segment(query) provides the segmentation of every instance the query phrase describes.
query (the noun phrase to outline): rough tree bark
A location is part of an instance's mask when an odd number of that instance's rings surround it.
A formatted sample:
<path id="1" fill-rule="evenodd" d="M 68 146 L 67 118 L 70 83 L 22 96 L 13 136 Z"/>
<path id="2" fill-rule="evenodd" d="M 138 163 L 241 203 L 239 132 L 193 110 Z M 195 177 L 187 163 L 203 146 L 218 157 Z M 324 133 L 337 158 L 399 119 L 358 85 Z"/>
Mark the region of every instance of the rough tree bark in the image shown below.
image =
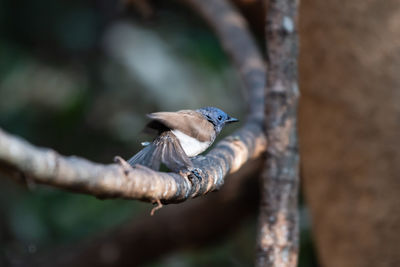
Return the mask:
<path id="1" fill-rule="evenodd" d="M 297 23 L 297 0 L 270 0 L 267 10 L 266 23 L 267 61 L 268 70 L 265 106 L 265 129 L 269 146 L 267 148 L 267 156 L 263 173 L 262 194 L 261 198 L 256 262 L 256 266 L 296 266 L 298 250 L 298 217 L 297 206 L 299 175 L 299 160 L 296 127 L 297 105 L 299 93 L 297 79 L 297 56 L 298 52 Z"/>
<path id="2" fill-rule="evenodd" d="M 253 122 L 250 122 L 232 136 L 226 138 L 217 144 L 215 148 L 209 152 L 207 156 L 197 158 L 194 162 L 194 166 L 201 169 L 204 174 L 201 181 L 197 179 L 190 179 L 179 174 L 157 172 L 140 165 L 134 168 L 126 168 L 122 165 L 113 164 L 107 165 L 94 163 L 79 157 L 65 157 L 50 149 L 38 148 L 19 138 L 6 133 L 0 129 L 0 170 L 18 178 L 23 178 L 32 183 L 45 184 L 67 190 L 94 195 L 100 198 L 117 198 L 136 199 L 151 202 L 161 201 L 165 203 L 171 203 L 180 202 L 218 189 L 223 185 L 226 174 L 235 172 L 247 161 L 260 155 L 263 151 L 266 145 L 264 136 L 260 130 L 260 126 Z"/>

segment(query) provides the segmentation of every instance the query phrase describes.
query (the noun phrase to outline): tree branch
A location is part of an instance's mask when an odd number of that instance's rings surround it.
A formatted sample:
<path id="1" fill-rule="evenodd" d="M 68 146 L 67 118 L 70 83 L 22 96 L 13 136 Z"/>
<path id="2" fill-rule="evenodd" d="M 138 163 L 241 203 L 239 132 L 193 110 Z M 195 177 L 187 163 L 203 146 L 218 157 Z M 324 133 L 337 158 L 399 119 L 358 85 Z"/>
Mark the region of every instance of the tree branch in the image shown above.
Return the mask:
<path id="1" fill-rule="evenodd" d="M 219 241 L 235 231 L 246 219 L 255 214 L 259 198 L 258 189 L 258 181 L 259 173 L 262 163 L 262 158 L 249 162 L 237 172 L 229 177 L 230 182 L 225 185 L 218 194 L 213 194 L 179 205 L 173 205 L 167 210 L 161 210 L 153 217 L 145 215 L 128 222 L 118 228 L 84 242 L 79 245 L 75 244 L 60 248 L 40 257 L 36 255 L 34 259 L 28 259 L 20 266 L 39 266 L 43 267 L 50 266 L 71 266 L 78 267 L 82 266 L 101 267 L 111 266 L 115 267 L 122 266 L 140 266 L 154 261 L 171 252 L 179 249 L 196 248 L 205 246 Z"/>
<path id="2" fill-rule="evenodd" d="M 261 54 L 248 28 L 247 22 L 240 13 L 229 1 L 223 0 L 183 0 L 192 6 L 208 23 L 212 27 L 219 38 L 224 49 L 230 55 L 244 82 L 247 93 L 249 114 L 248 112 L 248 120 L 253 121 L 261 125 L 264 118 L 264 89 L 266 81 L 266 68 Z"/>
<path id="3" fill-rule="evenodd" d="M 191 181 L 179 174 L 157 172 L 139 165 L 128 172 L 121 165 L 113 164 L 105 165 L 92 162 L 76 156 L 65 157 L 50 149 L 38 148 L 19 138 L 11 135 L 0 129 L 0 170 L 7 173 L 23 177 L 34 183 L 45 184 L 67 190 L 93 195 L 100 198 L 117 198 L 136 199 L 151 202 L 173 203 L 183 201 L 218 189 L 223 185 L 225 176 L 236 171 L 249 160 L 257 157 L 266 150 L 266 140 L 262 130 L 263 89 L 265 82 L 265 71 L 260 54 L 253 41 L 241 16 L 226 2 L 218 0 L 203 1 L 199 0 L 188 1 L 199 9 L 216 31 L 226 49 L 232 57 L 235 64 L 242 76 L 248 90 L 249 110 L 247 123 L 235 133 L 220 142 L 204 157 L 200 157 L 194 161 L 194 166 L 201 169 L 204 174 L 202 181 L 195 179 Z"/>
<path id="4" fill-rule="evenodd" d="M 266 93 L 265 125 L 268 143 L 267 152 L 267 157 L 263 174 L 263 183 L 260 207 L 256 266 L 296 266 L 298 249 L 298 221 L 297 206 L 299 175 L 299 160 L 296 127 L 297 106 L 299 93 L 297 79 L 297 67 L 298 41 L 296 29 L 297 21 L 297 0 L 270 0 L 267 13 L 266 22 L 267 63 L 268 71 Z"/>

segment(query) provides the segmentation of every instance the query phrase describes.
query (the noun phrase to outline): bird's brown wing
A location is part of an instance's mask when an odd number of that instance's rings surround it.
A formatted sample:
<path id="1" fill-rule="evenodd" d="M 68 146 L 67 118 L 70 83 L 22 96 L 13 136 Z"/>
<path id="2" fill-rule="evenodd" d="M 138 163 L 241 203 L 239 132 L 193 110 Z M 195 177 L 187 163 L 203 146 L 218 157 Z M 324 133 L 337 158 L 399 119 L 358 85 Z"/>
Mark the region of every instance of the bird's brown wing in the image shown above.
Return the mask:
<path id="1" fill-rule="evenodd" d="M 156 125 L 160 127 L 159 123 L 169 128 L 169 129 L 178 130 L 185 134 L 197 139 L 202 142 L 210 141 L 215 134 L 213 124 L 206 119 L 203 115 L 198 112 L 191 110 L 183 110 L 175 112 L 159 112 L 148 114 L 148 117 L 154 120 L 148 124 L 148 127 L 153 128 L 152 125 Z"/>

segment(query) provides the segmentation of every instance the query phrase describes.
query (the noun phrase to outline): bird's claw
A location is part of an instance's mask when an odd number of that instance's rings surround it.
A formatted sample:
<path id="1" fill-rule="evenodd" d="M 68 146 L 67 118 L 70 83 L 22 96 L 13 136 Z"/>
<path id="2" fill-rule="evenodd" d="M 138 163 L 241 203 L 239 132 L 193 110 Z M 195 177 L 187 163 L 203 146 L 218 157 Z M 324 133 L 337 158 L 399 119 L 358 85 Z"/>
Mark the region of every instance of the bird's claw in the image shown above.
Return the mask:
<path id="1" fill-rule="evenodd" d="M 194 168 L 189 170 L 190 172 L 189 176 L 188 176 L 191 181 L 192 181 L 193 178 L 196 177 L 200 183 L 202 180 L 202 175 L 203 173 L 201 169 L 197 168 Z"/>

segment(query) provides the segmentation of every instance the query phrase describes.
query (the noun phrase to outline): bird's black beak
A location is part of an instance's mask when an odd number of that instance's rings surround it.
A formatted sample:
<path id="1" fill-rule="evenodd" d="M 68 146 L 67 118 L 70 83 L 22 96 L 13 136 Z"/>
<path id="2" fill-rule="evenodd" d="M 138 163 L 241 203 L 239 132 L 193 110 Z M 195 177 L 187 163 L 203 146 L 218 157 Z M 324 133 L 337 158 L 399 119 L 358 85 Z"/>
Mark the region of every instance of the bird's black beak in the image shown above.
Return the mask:
<path id="1" fill-rule="evenodd" d="M 226 123 L 231 123 L 240 121 L 237 119 L 232 117 L 228 117 L 228 120 L 227 118 Z"/>

